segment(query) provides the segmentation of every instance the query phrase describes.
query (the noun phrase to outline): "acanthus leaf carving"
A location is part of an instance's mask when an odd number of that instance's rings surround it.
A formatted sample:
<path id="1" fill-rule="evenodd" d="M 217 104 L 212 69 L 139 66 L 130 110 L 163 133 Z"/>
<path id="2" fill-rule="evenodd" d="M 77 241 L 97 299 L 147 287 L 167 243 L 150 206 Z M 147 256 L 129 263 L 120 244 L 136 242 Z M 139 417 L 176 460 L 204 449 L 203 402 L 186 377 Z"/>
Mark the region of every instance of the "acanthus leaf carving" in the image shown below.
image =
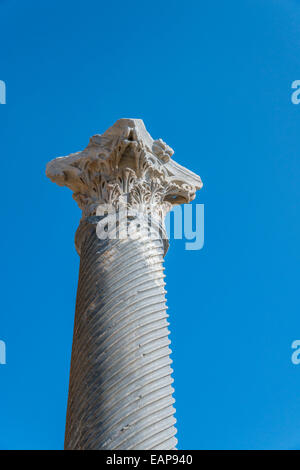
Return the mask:
<path id="1" fill-rule="evenodd" d="M 140 205 L 145 211 L 152 210 L 164 215 L 173 205 L 191 201 L 195 196 L 195 191 L 203 186 L 200 177 L 180 165 L 170 158 L 174 151 L 160 139 L 154 141 L 146 130 L 143 121 L 135 119 L 120 119 L 102 135 L 96 135 L 91 138 L 87 147 L 82 151 L 52 160 L 47 166 L 46 174 L 53 181 L 60 185 L 69 187 L 73 192 L 73 196 L 83 212 L 83 217 L 95 215 L 98 206 L 102 204 L 111 204 L 116 208 L 125 202 L 131 209 Z"/>

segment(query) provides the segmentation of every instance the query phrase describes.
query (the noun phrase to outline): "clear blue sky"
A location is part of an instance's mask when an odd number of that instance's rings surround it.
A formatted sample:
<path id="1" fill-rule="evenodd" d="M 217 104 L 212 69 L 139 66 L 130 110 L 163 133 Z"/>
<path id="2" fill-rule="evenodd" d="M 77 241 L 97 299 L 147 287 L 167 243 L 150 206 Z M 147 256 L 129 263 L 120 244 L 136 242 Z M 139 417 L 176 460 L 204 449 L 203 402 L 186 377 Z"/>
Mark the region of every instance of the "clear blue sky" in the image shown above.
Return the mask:
<path id="1" fill-rule="evenodd" d="M 63 444 L 72 333 L 79 260 L 72 240 L 81 214 L 68 189 L 55 186 L 45 176 L 45 165 L 52 158 L 82 149 L 91 135 L 103 132 L 120 117 L 142 118 L 154 138 L 162 138 L 175 149 L 174 159 L 202 176 L 204 185 L 195 202 L 205 204 L 205 245 L 202 251 L 185 251 L 183 241 L 173 241 L 166 259 L 168 303 L 171 320 L 179 449 L 300 449 L 300 367 L 291 363 L 291 342 L 300 337 L 299 292 L 299 209 L 300 107 L 291 103 L 291 82 L 300 78 L 300 2 L 287 0 L 177 1 L 37 1 L 0 0 L 0 79 L 7 83 L 7 105 L 0 105 L 2 295 L 1 299 L 0 339 L 7 344 L 7 365 L 0 365 L 0 449 L 61 449 Z"/>

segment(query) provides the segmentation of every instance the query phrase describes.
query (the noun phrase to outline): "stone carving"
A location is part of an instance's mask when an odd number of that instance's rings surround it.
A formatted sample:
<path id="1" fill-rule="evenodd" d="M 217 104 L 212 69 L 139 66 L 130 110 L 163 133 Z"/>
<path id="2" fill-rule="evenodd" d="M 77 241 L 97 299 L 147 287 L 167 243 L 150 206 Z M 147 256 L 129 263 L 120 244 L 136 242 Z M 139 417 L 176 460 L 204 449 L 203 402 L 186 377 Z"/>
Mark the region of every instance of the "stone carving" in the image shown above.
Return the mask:
<path id="1" fill-rule="evenodd" d="M 66 157 L 60 157 L 53 160 L 47 165 L 46 175 L 54 182 L 61 186 L 68 186 L 73 192 L 73 197 L 83 212 L 83 217 L 92 216 L 96 214 L 97 207 L 101 204 L 111 204 L 116 208 L 123 204 L 131 208 L 138 207 L 146 211 L 156 211 L 163 217 L 174 204 L 186 203 L 194 199 L 196 190 L 202 187 L 202 182 L 198 176 L 172 160 L 173 150 L 161 139 L 153 140 L 145 128 L 143 121 L 138 119 L 120 119 L 103 134 L 91 137 L 89 144 L 83 151 L 74 153 Z"/>

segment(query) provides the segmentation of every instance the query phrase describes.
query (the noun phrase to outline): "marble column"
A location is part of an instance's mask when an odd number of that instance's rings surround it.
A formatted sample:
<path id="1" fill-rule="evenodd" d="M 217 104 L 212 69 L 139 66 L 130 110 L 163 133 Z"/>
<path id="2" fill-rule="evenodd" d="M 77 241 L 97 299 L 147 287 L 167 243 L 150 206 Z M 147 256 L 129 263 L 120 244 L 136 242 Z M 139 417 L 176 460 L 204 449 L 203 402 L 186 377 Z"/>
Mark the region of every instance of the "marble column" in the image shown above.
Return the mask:
<path id="1" fill-rule="evenodd" d="M 74 329 L 65 438 L 65 449 L 106 449 L 111 450 L 176 449 L 174 406 L 168 320 L 165 293 L 163 259 L 168 247 L 163 218 L 173 205 L 190 202 L 202 185 L 199 177 L 172 160 L 173 150 L 160 139 L 154 141 L 146 130 L 141 119 L 120 119 L 102 135 L 94 135 L 83 151 L 52 160 L 47 166 L 46 175 L 58 185 L 69 187 L 83 214 L 74 240 L 80 259 L 80 266 Z"/>

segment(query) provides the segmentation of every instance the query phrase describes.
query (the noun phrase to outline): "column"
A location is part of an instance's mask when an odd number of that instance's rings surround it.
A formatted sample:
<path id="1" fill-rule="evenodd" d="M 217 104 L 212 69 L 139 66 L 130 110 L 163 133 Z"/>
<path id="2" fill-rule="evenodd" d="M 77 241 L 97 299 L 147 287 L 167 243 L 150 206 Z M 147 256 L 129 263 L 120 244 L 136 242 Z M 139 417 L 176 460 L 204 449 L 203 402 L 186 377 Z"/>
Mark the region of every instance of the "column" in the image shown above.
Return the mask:
<path id="1" fill-rule="evenodd" d="M 168 320 L 166 303 L 163 261 L 168 245 L 163 219 L 173 205 L 190 202 L 202 185 L 200 178 L 171 159 L 173 152 L 161 139 L 153 140 L 144 127 L 143 121 L 135 119 L 120 119 L 102 135 L 94 135 L 83 151 L 52 160 L 47 166 L 46 175 L 59 185 L 69 187 L 83 214 L 75 238 L 75 245 L 80 258 L 80 264 L 71 363 L 65 442 L 65 449 L 92 449 L 125 450 L 176 449 L 174 406 Z"/>

